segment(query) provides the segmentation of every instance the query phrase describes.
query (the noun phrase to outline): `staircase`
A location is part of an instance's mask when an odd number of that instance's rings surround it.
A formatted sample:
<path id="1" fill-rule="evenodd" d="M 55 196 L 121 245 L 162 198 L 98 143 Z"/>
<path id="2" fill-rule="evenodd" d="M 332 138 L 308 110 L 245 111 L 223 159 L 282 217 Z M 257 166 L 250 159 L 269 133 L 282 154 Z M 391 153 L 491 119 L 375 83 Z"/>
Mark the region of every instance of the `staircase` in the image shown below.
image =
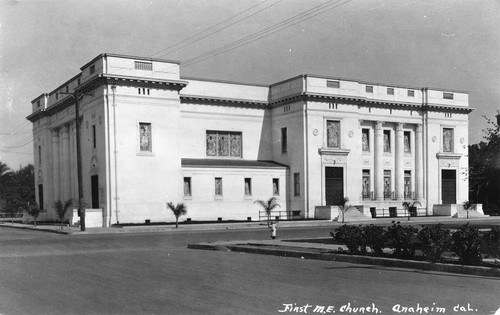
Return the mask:
<path id="1" fill-rule="evenodd" d="M 355 222 L 362 221 L 373 220 L 372 218 L 364 215 L 362 211 L 361 211 L 356 207 L 350 207 L 347 212 L 345 212 L 344 222 Z M 342 215 L 343 214 L 339 213 L 339 216 L 336 218 L 338 222 L 342 222 Z"/>

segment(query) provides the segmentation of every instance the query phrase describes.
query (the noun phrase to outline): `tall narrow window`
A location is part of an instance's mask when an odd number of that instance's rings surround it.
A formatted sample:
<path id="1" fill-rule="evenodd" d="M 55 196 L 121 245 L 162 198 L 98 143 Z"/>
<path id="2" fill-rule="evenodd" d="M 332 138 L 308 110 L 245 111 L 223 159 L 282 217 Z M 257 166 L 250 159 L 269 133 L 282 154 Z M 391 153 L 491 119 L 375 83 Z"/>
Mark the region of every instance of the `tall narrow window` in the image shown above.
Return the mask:
<path id="1" fill-rule="evenodd" d="M 40 210 L 43 210 L 44 208 L 44 199 L 43 188 L 43 184 L 39 184 L 38 187 L 38 201 Z"/>
<path id="2" fill-rule="evenodd" d="M 391 152 L 391 134 L 390 130 L 384 130 L 383 133 L 383 138 L 384 152 L 389 153 Z"/>
<path id="3" fill-rule="evenodd" d="M 252 194 L 252 185 L 251 178 L 246 178 L 244 179 L 245 191 L 245 196 L 251 196 Z"/>
<path id="4" fill-rule="evenodd" d="M 184 185 L 184 196 L 191 196 L 191 177 L 184 177 L 183 181 Z"/>
<path id="5" fill-rule="evenodd" d="M 407 199 L 411 199 L 413 198 L 412 194 L 411 185 L 411 171 L 407 170 L 409 171 L 404 171 L 404 198 Z"/>
<path id="6" fill-rule="evenodd" d="M 340 121 L 332 121 L 328 120 L 327 123 L 327 147 L 334 148 L 340 148 Z"/>
<path id="7" fill-rule="evenodd" d="M 453 152 L 454 130 L 451 128 L 443 128 L 443 152 Z"/>
<path id="8" fill-rule="evenodd" d="M 93 66 L 90 66 L 89 70 L 90 74 L 93 74 L 95 71 L 95 65 L 91 65 Z"/>
<path id="9" fill-rule="evenodd" d="M 93 148 L 96 148 L 96 125 L 92 125 L 93 141 Z"/>
<path id="10" fill-rule="evenodd" d="M 369 135 L 369 129 L 362 129 L 362 151 L 367 152 L 371 151 L 370 150 L 370 145 L 369 140 L 370 142 Z"/>
<path id="11" fill-rule="evenodd" d="M 405 131 L 404 134 L 404 152 L 407 153 L 411 153 L 411 137 L 410 139 L 411 134 L 410 131 Z"/>
<path id="12" fill-rule="evenodd" d="M 281 128 L 281 144 L 282 154 L 286 154 L 287 152 L 287 128 Z"/>
<path id="13" fill-rule="evenodd" d="M 40 165 L 42 162 L 42 156 L 41 147 L 39 144 L 38 149 L 38 161 Z"/>
<path id="14" fill-rule="evenodd" d="M 371 199 L 370 182 L 370 170 L 363 170 L 362 179 L 362 195 L 363 199 Z"/>
<path id="15" fill-rule="evenodd" d="M 222 178 L 218 177 L 216 177 L 215 180 L 215 196 L 222 196 L 223 194 Z"/>
<path id="16" fill-rule="evenodd" d="M 152 152 L 152 142 L 151 127 L 151 123 L 139 123 L 139 138 L 140 151 L 145 152 Z"/>
<path id="17" fill-rule="evenodd" d="M 275 196 L 279 196 L 279 178 L 273 178 L 273 183 L 272 181 L 273 187 L 273 195 Z"/>
<path id="18" fill-rule="evenodd" d="M 294 196 L 300 196 L 300 173 L 294 173 Z"/>
<path id="19" fill-rule="evenodd" d="M 392 194 L 391 177 L 391 170 L 384 170 L 384 199 L 391 199 Z"/>

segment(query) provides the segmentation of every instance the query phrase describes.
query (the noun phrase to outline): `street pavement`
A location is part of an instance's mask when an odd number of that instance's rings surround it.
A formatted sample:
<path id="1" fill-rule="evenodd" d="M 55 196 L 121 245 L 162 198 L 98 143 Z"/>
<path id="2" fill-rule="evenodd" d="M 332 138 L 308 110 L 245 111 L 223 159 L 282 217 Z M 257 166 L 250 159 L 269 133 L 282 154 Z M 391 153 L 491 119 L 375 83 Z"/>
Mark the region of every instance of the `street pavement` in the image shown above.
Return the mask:
<path id="1" fill-rule="evenodd" d="M 293 307 L 301 307 L 309 313 L 332 310 L 337 313 L 348 312 L 352 314 L 371 313 L 398 314 L 403 310 L 417 310 L 429 307 L 428 315 L 445 308 L 447 314 L 492 314 L 499 308 L 500 282 L 495 278 L 424 272 L 417 270 L 371 266 L 337 262 L 257 255 L 223 251 L 188 250 L 187 244 L 205 242 L 217 242 L 233 240 L 265 240 L 269 238 L 269 230 L 264 226 L 237 229 L 187 230 L 182 225 L 179 229 L 167 231 L 134 231 L 123 233 L 62 235 L 29 230 L 0 228 L 0 314 L 274 314 L 293 313 Z M 279 238 L 327 237 L 332 226 L 285 227 L 281 225 L 278 232 Z"/>

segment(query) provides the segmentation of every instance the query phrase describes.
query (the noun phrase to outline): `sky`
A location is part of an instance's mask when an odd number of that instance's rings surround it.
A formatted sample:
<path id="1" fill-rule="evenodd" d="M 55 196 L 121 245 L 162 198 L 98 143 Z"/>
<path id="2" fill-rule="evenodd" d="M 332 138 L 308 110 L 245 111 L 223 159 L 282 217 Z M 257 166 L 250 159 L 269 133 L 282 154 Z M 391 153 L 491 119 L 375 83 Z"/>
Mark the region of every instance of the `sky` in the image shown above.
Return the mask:
<path id="1" fill-rule="evenodd" d="M 500 107 L 500 0 L 494 0 L 403 0 L 140 0 L 0 0 L 0 160 L 14 170 L 33 162 L 32 125 L 26 118 L 31 112 L 31 101 L 43 93 L 50 92 L 79 72 L 81 67 L 102 52 L 168 59 L 181 61 L 181 76 L 262 84 L 269 84 L 300 74 L 313 74 L 393 85 L 437 88 L 470 92 L 469 105 L 475 109 L 469 116 L 469 144 L 482 141 L 486 124 L 485 116 L 493 119 Z M 209 54 L 217 48 L 218 55 Z"/>

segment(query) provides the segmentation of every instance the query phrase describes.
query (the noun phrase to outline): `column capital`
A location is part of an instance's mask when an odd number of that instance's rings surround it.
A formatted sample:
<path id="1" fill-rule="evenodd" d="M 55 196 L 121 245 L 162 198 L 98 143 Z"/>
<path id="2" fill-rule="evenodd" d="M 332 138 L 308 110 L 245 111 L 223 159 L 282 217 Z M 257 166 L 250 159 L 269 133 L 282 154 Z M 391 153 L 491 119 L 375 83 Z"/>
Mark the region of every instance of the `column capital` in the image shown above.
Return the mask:
<path id="1" fill-rule="evenodd" d="M 396 131 L 403 131 L 403 123 L 397 123 L 396 127 Z"/>
<path id="2" fill-rule="evenodd" d="M 58 138 L 59 136 L 59 129 L 57 128 L 53 129 L 52 128 L 51 134 L 52 132 L 52 137 L 54 138 Z"/>
<path id="3" fill-rule="evenodd" d="M 375 129 L 380 130 L 382 129 L 382 126 L 384 122 L 382 121 L 376 121 L 375 124 Z"/>
<path id="4" fill-rule="evenodd" d="M 422 124 L 417 124 L 416 128 L 416 132 L 417 132 L 421 133 L 423 129 Z"/>

